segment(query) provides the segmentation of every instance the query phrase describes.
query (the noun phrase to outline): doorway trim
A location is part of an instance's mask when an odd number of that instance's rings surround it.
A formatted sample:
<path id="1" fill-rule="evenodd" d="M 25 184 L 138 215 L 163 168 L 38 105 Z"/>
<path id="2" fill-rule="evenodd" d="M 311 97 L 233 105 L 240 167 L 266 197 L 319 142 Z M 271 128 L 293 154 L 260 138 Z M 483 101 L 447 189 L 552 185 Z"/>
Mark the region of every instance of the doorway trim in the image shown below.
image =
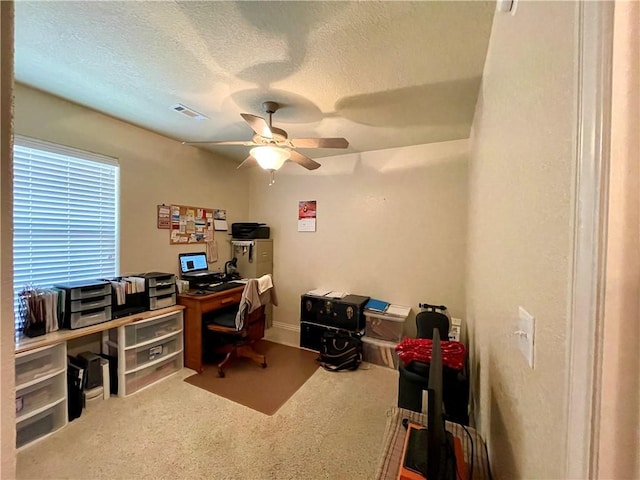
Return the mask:
<path id="1" fill-rule="evenodd" d="M 610 140 L 611 85 L 614 2 L 578 2 L 578 34 L 576 159 L 573 251 L 574 255 L 567 332 L 568 343 L 566 421 L 566 478 L 573 479 L 595 478 L 598 465 L 599 413 L 601 382 L 603 312 L 604 300 Z"/>

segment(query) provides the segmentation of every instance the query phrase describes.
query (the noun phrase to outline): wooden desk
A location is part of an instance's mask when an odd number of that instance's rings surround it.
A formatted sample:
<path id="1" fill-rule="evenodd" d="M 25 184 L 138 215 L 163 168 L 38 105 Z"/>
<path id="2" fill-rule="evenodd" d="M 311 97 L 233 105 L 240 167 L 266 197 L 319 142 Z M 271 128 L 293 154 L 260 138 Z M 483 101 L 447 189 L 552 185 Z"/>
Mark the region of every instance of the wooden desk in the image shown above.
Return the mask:
<path id="1" fill-rule="evenodd" d="M 179 294 L 177 300 L 178 304 L 185 307 L 184 318 L 184 366 L 200 373 L 203 371 L 202 352 L 202 315 L 206 313 L 236 304 L 239 304 L 244 287 L 242 285 L 235 288 L 219 292 L 201 294 L 189 293 Z"/>

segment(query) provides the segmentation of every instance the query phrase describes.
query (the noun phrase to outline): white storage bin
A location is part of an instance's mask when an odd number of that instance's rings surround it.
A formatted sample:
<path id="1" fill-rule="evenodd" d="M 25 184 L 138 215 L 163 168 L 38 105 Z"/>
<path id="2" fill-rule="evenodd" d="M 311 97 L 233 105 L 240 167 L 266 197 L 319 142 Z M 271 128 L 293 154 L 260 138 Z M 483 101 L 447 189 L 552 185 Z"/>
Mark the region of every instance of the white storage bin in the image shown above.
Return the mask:
<path id="1" fill-rule="evenodd" d="M 391 368 L 398 369 L 399 359 L 395 349 L 397 342 L 392 342 L 371 338 L 365 335 L 362 339 L 363 345 L 363 360 L 367 362 Z"/>
<path id="2" fill-rule="evenodd" d="M 17 389 L 25 388 L 30 383 L 65 370 L 66 366 L 66 350 L 64 342 L 56 345 L 22 353 L 16 356 L 15 361 L 15 369 L 16 375 L 15 380 Z"/>
<path id="3" fill-rule="evenodd" d="M 398 316 L 364 310 L 366 322 L 365 333 L 367 337 L 397 343 L 402 340 L 405 322 L 410 311 L 410 307 L 396 307 L 404 309 L 402 313 L 407 312 L 402 316 Z"/>
<path id="4" fill-rule="evenodd" d="M 170 355 L 182 349 L 183 341 L 182 333 L 179 332 L 164 340 L 152 342 L 134 349 L 127 350 L 125 354 L 126 371 L 132 370 L 156 360 Z"/>
<path id="5" fill-rule="evenodd" d="M 182 368 L 182 354 L 173 354 L 173 356 L 164 361 L 153 364 L 146 368 L 125 374 L 125 379 L 126 395 L 132 394 L 147 386 L 152 384 L 176 372 Z"/>
<path id="6" fill-rule="evenodd" d="M 125 326 L 125 347 L 133 346 L 155 338 L 162 337 L 168 334 L 177 332 L 182 329 L 181 311 L 173 314 L 148 321 L 135 322 Z M 113 340 L 117 342 L 117 330 L 110 330 L 110 336 L 113 335 Z"/>
<path id="7" fill-rule="evenodd" d="M 176 304 L 176 297 L 175 293 L 167 296 L 161 297 L 150 297 L 149 302 L 149 306 L 150 310 L 154 310 L 167 307 L 172 306 Z"/>
<path id="8" fill-rule="evenodd" d="M 62 401 L 54 406 L 38 414 L 17 423 L 16 428 L 16 444 L 17 448 L 23 447 L 32 442 L 58 430 L 66 424 L 66 402 Z"/>
<path id="9" fill-rule="evenodd" d="M 65 371 L 61 372 L 52 377 L 16 391 L 16 421 L 19 422 L 23 419 L 27 418 L 33 412 L 46 406 L 65 399 L 66 378 Z"/>

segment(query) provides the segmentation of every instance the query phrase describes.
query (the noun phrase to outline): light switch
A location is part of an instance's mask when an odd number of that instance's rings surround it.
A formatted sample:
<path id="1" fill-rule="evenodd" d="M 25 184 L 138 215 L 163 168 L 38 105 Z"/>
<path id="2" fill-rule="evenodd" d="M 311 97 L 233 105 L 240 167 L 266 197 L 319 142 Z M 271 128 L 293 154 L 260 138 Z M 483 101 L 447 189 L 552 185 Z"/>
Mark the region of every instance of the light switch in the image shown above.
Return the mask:
<path id="1" fill-rule="evenodd" d="M 534 346 L 535 324 L 534 317 L 522 307 L 519 307 L 518 318 L 518 326 L 515 333 L 519 348 L 531 369 L 534 367 Z"/>

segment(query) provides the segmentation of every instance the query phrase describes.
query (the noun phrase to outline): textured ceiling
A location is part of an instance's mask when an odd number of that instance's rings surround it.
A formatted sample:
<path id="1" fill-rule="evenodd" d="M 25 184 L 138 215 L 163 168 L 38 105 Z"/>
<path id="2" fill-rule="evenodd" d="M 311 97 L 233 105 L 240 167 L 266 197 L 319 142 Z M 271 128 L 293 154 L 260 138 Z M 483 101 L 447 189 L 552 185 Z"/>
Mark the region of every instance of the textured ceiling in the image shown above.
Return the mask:
<path id="1" fill-rule="evenodd" d="M 494 2 L 475 1 L 425 2 L 133 2 L 38 2 L 20 1 L 16 3 L 15 77 L 18 81 L 176 139 L 189 141 L 250 139 L 253 133 L 240 117 L 241 112 L 265 116 L 261 103 L 268 99 L 283 104 L 273 118 L 274 126 L 286 129 L 290 137 L 345 137 L 351 143 L 348 153 L 468 138 L 493 19 Z M 213 147 L 214 152 L 240 161 L 247 156 L 247 147 Z M 179 102 L 209 117 L 199 122 L 169 108 Z M 342 150 L 303 150 L 312 158 L 346 152 Z"/>

